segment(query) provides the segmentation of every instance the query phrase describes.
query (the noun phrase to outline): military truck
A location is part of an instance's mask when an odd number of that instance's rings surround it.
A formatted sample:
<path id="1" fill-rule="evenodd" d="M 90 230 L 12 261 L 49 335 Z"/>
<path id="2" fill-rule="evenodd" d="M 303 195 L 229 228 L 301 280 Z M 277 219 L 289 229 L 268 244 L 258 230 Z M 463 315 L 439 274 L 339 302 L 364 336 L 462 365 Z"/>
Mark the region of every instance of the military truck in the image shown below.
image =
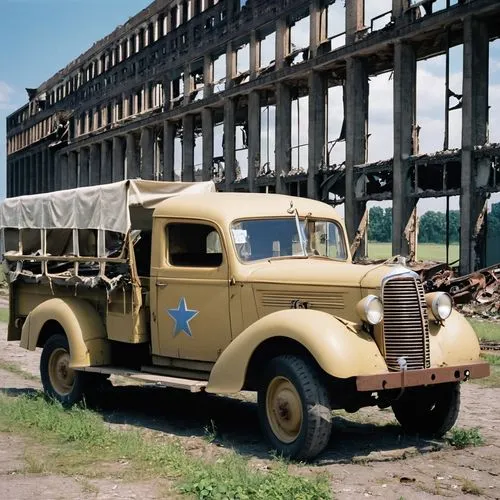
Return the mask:
<path id="1" fill-rule="evenodd" d="M 7 338 L 30 350 L 41 348 L 40 372 L 45 393 L 65 405 L 74 405 L 111 374 L 124 374 L 195 392 L 233 394 L 245 390 L 258 392 L 258 416 L 271 448 L 288 457 L 311 460 L 327 446 L 332 430 L 332 411 L 340 408 L 352 413 L 365 406 L 391 407 L 404 430 L 441 436 L 454 425 L 459 411 L 461 382 L 489 375 L 489 365 L 481 360 L 478 339 L 466 320 L 454 308 L 449 294 L 425 292 L 417 274 L 399 264 L 353 265 L 344 226 L 332 207 L 314 200 L 272 194 L 216 193 L 212 183 L 172 183 L 132 180 L 111 184 L 8 199 L 0 206 L 1 248 L 10 289 L 10 315 Z"/>

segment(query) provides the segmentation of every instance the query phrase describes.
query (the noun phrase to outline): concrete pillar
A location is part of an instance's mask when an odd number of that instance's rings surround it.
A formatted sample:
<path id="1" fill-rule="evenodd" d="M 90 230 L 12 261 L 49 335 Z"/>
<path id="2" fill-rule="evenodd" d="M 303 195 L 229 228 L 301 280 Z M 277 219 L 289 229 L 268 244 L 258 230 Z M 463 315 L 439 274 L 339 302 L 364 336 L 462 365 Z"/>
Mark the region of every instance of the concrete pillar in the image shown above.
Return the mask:
<path id="1" fill-rule="evenodd" d="M 410 5 L 410 0 L 392 0 L 392 17 L 396 20 L 402 16 L 406 8 L 407 9 Z"/>
<path id="2" fill-rule="evenodd" d="M 285 83 L 278 83 L 276 86 L 276 100 L 275 151 L 276 185 L 276 192 L 283 194 L 287 193 L 287 187 L 281 174 L 288 174 L 291 168 L 291 98 L 290 89 Z"/>
<path id="3" fill-rule="evenodd" d="M 35 153 L 34 155 L 30 155 L 30 194 L 35 194 L 37 191 L 37 175 L 38 163 L 37 156 Z"/>
<path id="4" fill-rule="evenodd" d="M 392 255 L 400 255 L 409 256 L 412 246 L 405 232 L 416 205 L 416 199 L 408 197 L 410 193 L 409 172 L 409 157 L 415 153 L 416 142 L 414 135 L 416 124 L 416 81 L 417 69 L 416 54 L 414 48 L 409 44 L 397 42 L 394 48 L 394 75 L 393 79 L 394 91 L 394 152 L 393 175 L 393 201 L 392 220 L 393 224 Z"/>
<path id="5" fill-rule="evenodd" d="M 186 105 L 190 103 L 191 94 L 194 88 L 193 82 L 193 78 L 191 74 L 191 67 L 189 64 L 185 66 L 184 71 L 184 104 Z"/>
<path id="6" fill-rule="evenodd" d="M 364 0 L 349 0 L 346 4 L 346 44 L 354 43 L 357 32 L 364 28 Z"/>
<path id="7" fill-rule="evenodd" d="M 28 168 L 27 157 L 23 157 L 22 160 L 22 174 L 23 194 L 25 195 L 29 194 L 29 175 Z"/>
<path id="8" fill-rule="evenodd" d="M 175 177 L 174 170 L 174 151 L 175 143 L 176 127 L 175 123 L 169 121 L 165 121 L 164 124 L 163 147 L 163 156 L 164 160 L 163 171 L 163 181 L 174 181 Z"/>
<path id="9" fill-rule="evenodd" d="M 12 197 L 14 191 L 12 183 L 13 177 L 13 162 L 9 160 L 7 160 L 6 170 L 7 174 L 6 196 L 7 197 Z"/>
<path id="10" fill-rule="evenodd" d="M 193 182 L 195 181 L 194 172 L 194 149 L 195 145 L 194 132 L 194 115 L 185 115 L 183 118 L 182 153 L 182 176 L 181 174 L 182 181 Z"/>
<path id="11" fill-rule="evenodd" d="M 62 153 L 56 157 L 56 166 L 54 180 L 54 189 L 57 190 L 65 189 L 68 187 L 69 171 L 69 159 L 68 154 Z"/>
<path id="12" fill-rule="evenodd" d="M 89 186 L 90 178 L 89 152 L 89 148 L 81 148 L 79 155 L 79 187 Z"/>
<path id="13" fill-rule="evenodd" d="M 310 57 L 317 57 L 320 44 L 327 38 L 327 18 L 323 0 L 311 0 L 310 5 L 310 43 L 309 47 L 310 53 Z"/>
<path id="14" fill-rule="evenodd" d="M 58 167 L 56 174 L 56 154 L 54 150 L 50 149 L 48 151 L 48 191 L 60 190 L 60 184 L 61 186 L 60 178 L 61 172 Z"/>
<path id="15" fill-rule="evenodd" d="M 353 167 L 357 165 L 366 163 L 367 155 L 368 112 L 369 96 L 369 90 L 368 73 L 363 60 L 351 58 L 347 60 L 346 71 L 345 99 L 346 103 L 345 109 L 346 131 L 346 182 L 345 215 L 346 228 L 350 242 L 354 239 L 365 210 L 366 203 L 356 201 L 355 182 Z M 364 246 L 360 244 L 359 253 L 362 255 L 365 251 Z"/>
<path id="16" fill-rule="evenodd" d="M 140 178 L 148 180 L 154 180 L 154 142 L 152 130 L 146 127 L 142 129 L 140 142 L 141 148 L 141 169 Z"/>
<path id="17" fill-rule="evenodd" d="M 40 153 L 41 159 L 41 172 L 40 181 L 41 183 L 40 188 L 40 192 L 47 192 L 48 190 L 48 172 L 49 168 L 48 163 L 48 153 L 47 149 L 45 149 Z"/>
<path id="18" fill-rule="evenodd" d="M 233 87 L 233 80 L 236 76 L 237 64 L 237 54 L 236 49 L 235 51 L 231 42 L 228 42 L 226 50 L 226 83 L 225 88 L 227 89 Z"/>
<path id="19" fill-rule="evenodd" d="M 460 209 L 460 269 L 463 274 L 468 273 L 484 265 L 485 255 L 485 239 L 483 222 L 483 214 L 485 209 L 486 197 L 479 189 L 487 185 L 489 176 L 489 161 L 474 159 L 474 146 L 484 145 L 488 140 L 488 126 L 489 112 L 488 108 L 489 74 L 489 40 L 488 27 L 483 23 L 469 16 L 464 22 L 464 53 L 463 76 L 462 139 L 462 159 Z"/>
<path id="20" fill-rule="evenodd" d="M 163 82 L 163 107 L 165 111 L 169 110 L 171 106 L 171 82 L 169 79 L 165 78 Z"/>
<path id="21" fill-rule="evenodd" d="M 213 60 L 211 54 L 205 54 L 204 59 L 204 97 L 207 98 L 213 94 L 214 74 L 214 67 Z"/>
<path id="22" fill-rule="evenodd" d="M 100 183 L 101 171 L 101 149 L 99 144 L 92 144 L 90 150 L 90 185 L 97 185 Z"/>
<path id="23" fill-rule="evenodd" d="M 209 107 L 202 110 L 202 129 L 203 143 L 202 142 L 203 149 L 203 171 L 202 178 L 204 181 L 208 181 L 212 179 L 213 171 L 214 143 L 214 136 L 213 113 Z"/>
<path id="24" fill-rule="evenodd" d="M 307 190 L 309 198 L 318 199 L 319 195 L 318 173 L 325 163 L 326 138 L 326 104 L 327 82 L 326 76 L 320 73 L 312 71 L 309 75 L 309 119 L 308 176 Z"/>
<path id="25" fill-rule="evenodd" d="M 112 147 L 110 141 L 103 141 L 101 145 L 101 162 L 100 183 L 104 184 L 112 182 Z"/>
<path id="26" fill-rule="evenodd" d="M 283 68 L 285 66 L 285 62 L 284 58 L 289 54 L 290 50 L 290 29 L 287 22 L 286 18 L 281 18 L 277 20 L 275 41 L 276 45 L 276 51 L 275 56 L 276 68 L 279 69 Z"/>
<path id="27" fill-rule="evenodd" d="M 255 181 L 261 166 L 261 119 L 260 94 L 258 90 L 253 90 L 248 96 L 248 188 L 250 192 L 255 192 Z"/>
<path id="28" fill-rule="evenodd" d="M 252 30 L 250 37 L 250 45 L 249 49 L 250 53 L 249 57 L 249 61 L 250 79 L 256 79 L 261 65 L 261 53 L 260 51 L 261 43 L 260 39 L 256 30 Z"/>
<path id="29" fill-rule="evenodd" d="M 235 179 L 236 161 L 236 154 L 235 150 L 236 146 L 235 130 L 236 124 L 236 105 L 234 99 L 227 99 L 224 106 L 224 154 L 225 176 L 225 185 L 226 191 L 232 191 L 232 184 Z"/>
<path id="30" fill-rule="evenodd" d="M 65 185 L 63 182 L 63 189 L 71 189 L 77 187 L 78 183 L 78 154 L 75 150 L 68 153 L 68 170 L 67 181 Z"/>
<path id="31" fill-rule="evenodd" d="M 118 136 L 113 138 L 112 166 L 112 182 L 120 181 L 125 179 L 125 148 L 124 139 Z"/>
<path id="32" fill-rule="evenodd" d="M 140 177 L 140 173 L 139 168 L 137 154 L 137 147 L 135 135 L 133 133 L 129 133 L 126 137 L 126 161 L 125 178 L 130 179 L 134 179 Z"/>
<path id="33" fill-rule="evenodd" d="M 19 167 L 19 163 L 17 160 L 13 162 L 14 169 L 13 167 L 13 181 L 14 189 L 13 189 L 15 197 L 20 196 L 20 184 Z"/>

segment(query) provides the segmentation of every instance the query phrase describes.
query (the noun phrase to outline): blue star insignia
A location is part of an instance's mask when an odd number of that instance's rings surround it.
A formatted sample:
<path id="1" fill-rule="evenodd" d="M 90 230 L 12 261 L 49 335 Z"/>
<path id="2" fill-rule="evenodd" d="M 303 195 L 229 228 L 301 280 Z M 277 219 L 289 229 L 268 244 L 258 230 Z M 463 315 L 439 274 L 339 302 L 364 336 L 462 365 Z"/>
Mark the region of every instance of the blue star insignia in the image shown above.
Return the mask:
<path id="1" fill-rule="evenodd" d="M 198 313 L 199 311 L 187 309 L 185 297 L 179 299 L 178 309 L 168 309 L 168 313 L 171 318 L 175 321 L 175 326 L 173 334 L 174 337 L 183 332 L 192 338 L 192 335 L 189 323 Z"/>

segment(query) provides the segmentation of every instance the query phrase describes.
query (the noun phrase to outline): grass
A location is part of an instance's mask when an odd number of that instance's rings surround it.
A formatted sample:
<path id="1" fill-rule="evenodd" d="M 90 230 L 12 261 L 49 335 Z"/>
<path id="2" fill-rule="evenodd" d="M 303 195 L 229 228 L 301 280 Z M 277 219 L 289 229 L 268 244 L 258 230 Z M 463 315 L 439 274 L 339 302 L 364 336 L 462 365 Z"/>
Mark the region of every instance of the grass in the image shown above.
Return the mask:
<path id="1" fill-rule="evenodd" d="M 12 373 L 18 375 L 27 380 L 35 380 L 39 381 L 39 377 L 35 376 L 19 367 L 18 365 L 0 359 L 0 369 L 11 372 Z"/>
<path id="2" fill-rule="evenodd" d="M 470 324 L 471 324 L 480 340 L 496 341 L 500 341 L 500 322 L 483 321 L 475 319 L 469 319 Z"/>
<path id="3" fill-rule="evenodd" d="M 446 262 L 446 246 L 443 244 L 420 243 L 417 248 L 417 260 L 424 260 L 439 261 Z M 368 244 L 368 255 L 370 259 L 375 259 L 377 260 L 392 257 L 392 247 L 391 243 L 370 242 Z M 451 244 L 449 251 L 449 261 L 453 262 L 459 259 L 459 244 Z"/>
<path id="4" fill-rule="evenodd" d="M 9 310 L 6 308 L 0 308 L 0 322 L 7 323 L 8 323 L 9 315 Z"/>
<path id="5" fill-rule="evenodd" d="M 463 449 L 467 447 L 474 446 L 479 446 L 484 444 L 484 440 L 480 433 L 479 428 L 473 428 L 465 429 L 467 428 L 454 427 L 449 433 L 447 440 L 451 445 L 458 449 Z"/>
<path id="6" fill-rule="evenodd" d="M 462 481 L 462 485 L 461 489 L 463 493 L 468 494 L 479 496 L 483 495 L 483 491 L 474 481 L 467 479 L 463 479 Z"/>
<path id="7" fill-rule="evenodd" d="M 65 447 L 62 460 L 45 460 L 45 466 L 50 473 L 50 467 L 57 463 L 59 468 L 57 472 L 69 474 L 74 473 L 77 467 L 80 473 L 103 468 L 94 467 L 96 462 L 116 463 L 122 461 L 130 462 L 126 479 L 141 478 L 166 478 L 174 481 L 179 492 L 201 499 L 300 499 L 328 499 L 332 497 L 326 476 L 303 477 L 290 474 L 287 463 L 281 460 L 272 460 L 270 470 L 266 472 L 253 469 L 245 458 L 233 452 L 227 452 L 215 461 L 204 461 L 187 453 L 178 440 L 136 431 L 126 431 L 110 429 L 98 414 L 81 407 L 65 410 L 58 404 L 46 401 L 40 393 L 34 396 L 10 397 L 0 394 L 0 431 L 16 432 L 31 436 L 55 449 L 54 454 Z M 40 470 L 40 463 L 33 461 L 27 465 L 30 470 Z"/>

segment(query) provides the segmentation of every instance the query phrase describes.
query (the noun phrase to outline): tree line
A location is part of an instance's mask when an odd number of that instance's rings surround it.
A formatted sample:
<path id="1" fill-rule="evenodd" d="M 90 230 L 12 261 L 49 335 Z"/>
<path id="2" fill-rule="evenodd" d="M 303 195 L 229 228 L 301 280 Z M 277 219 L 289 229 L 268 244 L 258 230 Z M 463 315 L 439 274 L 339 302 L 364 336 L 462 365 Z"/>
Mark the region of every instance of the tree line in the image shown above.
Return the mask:
<path id="1" fill-rule="evenodd" d="M 419 218 L 419 230 L 418 239 L 419 243 L 446 243 L 446 215 L 444 212 L 428 211 Z M 392 241 L 392 208 L 372 207 L 369 212 L 368 238 L 370 241 L 383 242 L 388 242 Z M 487 222 L 489 234 L 500 234 L 500 203 L 492 204 L 492 210 L 488 214 Z M 451 243 L 459 243 L 460 213 L 458 210 L 451 210 L 449 221 L 449 238 Z"/>

